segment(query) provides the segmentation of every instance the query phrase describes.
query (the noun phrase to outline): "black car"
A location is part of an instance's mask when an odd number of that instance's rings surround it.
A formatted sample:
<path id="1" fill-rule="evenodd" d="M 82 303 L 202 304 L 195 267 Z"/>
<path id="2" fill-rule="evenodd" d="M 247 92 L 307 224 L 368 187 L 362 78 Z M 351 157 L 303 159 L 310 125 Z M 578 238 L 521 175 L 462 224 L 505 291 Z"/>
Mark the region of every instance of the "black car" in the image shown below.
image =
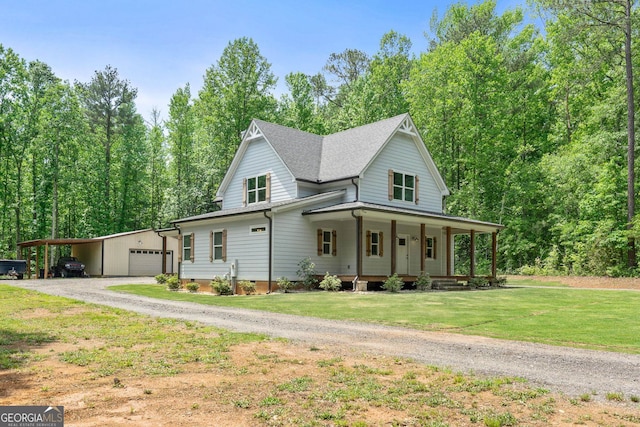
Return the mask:
<path id="1" fill-rule="evenodd" d="M 85 265 L 79 261 L 76 257 L 62 257 L 58 259 L 58 260 L 56 265 L 52 267 L 52 277 L 81 277 L 85 276 Z"/>

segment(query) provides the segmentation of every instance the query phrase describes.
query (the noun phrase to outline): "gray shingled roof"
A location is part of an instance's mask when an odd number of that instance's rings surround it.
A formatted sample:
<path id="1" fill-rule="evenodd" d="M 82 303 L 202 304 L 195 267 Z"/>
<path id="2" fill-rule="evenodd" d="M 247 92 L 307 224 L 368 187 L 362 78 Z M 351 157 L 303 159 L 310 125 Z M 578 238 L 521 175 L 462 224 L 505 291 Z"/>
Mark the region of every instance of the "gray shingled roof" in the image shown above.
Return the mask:
<path id="1" fill-rule="evenodd" d="M 297 179 L 319 182 L 323 182 L 358 176 L 408 115 L 403 114 L 388 119 L 322 137 L 314 134 L 259 120 L 254 120 L 259 129 Z"/>
<path id="2" fill-rule="evenodd" d="M 320 163 L 323 137 L 318 135 L 255 119 L 254 121 L 263 134 L 292 173 L 296 179 L 301 179 L 315 181 L 318 179 L 320 168 Z"/>

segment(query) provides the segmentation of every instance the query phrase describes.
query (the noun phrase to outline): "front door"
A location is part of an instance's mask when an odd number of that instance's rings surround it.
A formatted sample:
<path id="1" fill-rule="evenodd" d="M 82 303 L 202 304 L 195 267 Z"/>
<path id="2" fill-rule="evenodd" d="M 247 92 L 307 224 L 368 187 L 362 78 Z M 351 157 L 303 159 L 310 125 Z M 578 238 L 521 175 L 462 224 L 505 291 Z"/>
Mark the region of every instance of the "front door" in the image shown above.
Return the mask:
<path id="1" fill-rule="evenodd" d="M 398 234 L 397 239 L 396 261 L 397 273 L 402 275 L 403 274 L 409 274 L 409 235 L 402 234 Z"/>

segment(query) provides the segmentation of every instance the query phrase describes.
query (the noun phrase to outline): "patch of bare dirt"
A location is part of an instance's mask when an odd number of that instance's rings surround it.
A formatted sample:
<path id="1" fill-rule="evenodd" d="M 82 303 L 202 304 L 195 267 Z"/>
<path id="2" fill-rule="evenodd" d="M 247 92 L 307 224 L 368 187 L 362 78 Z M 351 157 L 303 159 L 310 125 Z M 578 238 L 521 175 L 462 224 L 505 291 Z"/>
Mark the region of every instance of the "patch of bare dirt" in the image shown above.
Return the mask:
<path id="1" fill-rule="evenodd" d="M 551 282 L 560 283 L 574 288 L 607 289 L 619 289 L 640 290 L 640 278 L 634 278 L 622 277 L 618 278 L 610 277 L 578 276 L 507 276 L 507 281 L 509 278 L 524 279 L 530 279 L 543 282 Z"/>
<path id="2" fill-rule="evenodd" d="M 268 341 L 233 346 L 227 363 L 223 367 L 194 362 L 184 367 L 183 373 L 173 376 L 141 376 L 131 372 L 116 376 L 100 377 L 88 369 L 61 362 L 57 355 L 69 349 L 68 343 L 49 343 L 37 351 L 43 357 L 21 369 L 0 372 L 0 383 L 4 391 L 0 396 L 0 405 L 62 405 L 65 409 L 65 425 L 72 426 L 238 426 L 268 425 L 272 426 L 319 425 L 350 425 L 385 426 L 392 425 L 424 425 L 428 420 L 442 422 L 452 426 L 483 426 L 487 417 L 503 417 L 516 423 L 511 425 L 546 426 L 550 425 L 631 426 L 640 424 L 637 408 L 606 402 L 585 402 L 557 394 L 539 393 L 518 382 L 497 387 L 482 388 L 484 378 L 466 380 L 461 376 L 410 361 L 386 356 L 372 356 L 335 347 L 312 348 L 299 344 L 276 341 Z M 383 396 L 392 394 L 402 387 L 415 387 L 384 404 L 370 402 L 364 397 L 339 397 L 345 386 L 341 376 L 356 372 L 380 384 L 379 393 Z M 297 384 L 304 378 L 308 386 L 299 388 L 287 386 Z"/>

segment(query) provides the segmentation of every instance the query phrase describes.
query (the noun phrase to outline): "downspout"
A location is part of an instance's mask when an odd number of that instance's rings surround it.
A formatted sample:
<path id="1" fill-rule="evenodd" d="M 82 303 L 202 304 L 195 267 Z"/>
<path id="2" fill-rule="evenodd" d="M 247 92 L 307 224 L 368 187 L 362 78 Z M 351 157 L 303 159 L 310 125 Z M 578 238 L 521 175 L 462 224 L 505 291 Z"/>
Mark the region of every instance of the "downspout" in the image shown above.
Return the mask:
<path id="1" fill-rule="evenodd" d="M 354 201 L 359 201 L 359 185 L 354 181 L 358 178 L 353 177 L 355 178 L 351 178 L 351 181 L 354 186 L 355 186 L 356 190 L 356 200 Z M 352 210 L 352 214 L 353 216 L 353 212 Z"/>
<path id="2" fill-rule="evenodd" d="M 272 263 L 273 233 L 273 221 L 272 216 L 268 215 L 266 210 L 262 213 L 269 222 L 269 237 L 268 260 L 268 294 L 272 293 L 272 270 L 273 266 Z"/>

